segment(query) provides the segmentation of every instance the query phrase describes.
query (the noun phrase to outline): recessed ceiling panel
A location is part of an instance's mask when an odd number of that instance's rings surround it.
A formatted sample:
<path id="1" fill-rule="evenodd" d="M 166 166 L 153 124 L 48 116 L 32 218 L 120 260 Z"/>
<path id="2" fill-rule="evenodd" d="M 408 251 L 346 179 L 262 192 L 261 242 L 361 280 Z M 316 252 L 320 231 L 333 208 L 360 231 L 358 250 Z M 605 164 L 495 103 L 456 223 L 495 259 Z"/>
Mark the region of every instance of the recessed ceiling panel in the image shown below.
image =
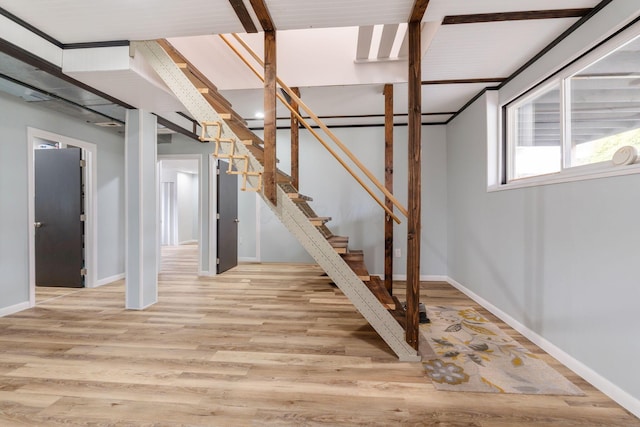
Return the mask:
<path id="1" fill-rule="evenodd" d="M 461 108 L 471 99 L 485 88 L 489 86 L 496 86 L 492 84 L 474 83 L 472 84 L 451 84 L 423 85 L 421 89 L 422 93 L 422 112 L 430 114 L 439 113 L 455 113 Z M 398 84 L 394 86 L 394 96 L 395 112 L 400 113 L 407 113 L 408 109 L 408 91 L 407 84 Z"/>
<path id="2" fill-rule="evenodd" d="M 218 33 L 243 32 L 243 28 L 228 0 L 90 0 L 32 0 L 28 1 L 0 0 L 1 7 L 62 43 L 70 43 L 124 40 L 139 40 Z"/>
<path id="3" fill-rule="evenodd" d="M 329 0 L 265 0 L 276 28 L 280 30 L 314 28 L 324 28 L 395 23 L 407 22 L 414 4 L 414 0 Z"/>
<path id="4" fill-rule="evenodd" d="M 422 74 L 423 80 L 490 78 L 507 77 L 544 48 L 575 22 L 575 18 L 560 19 L 498 22 L 441 26 L 422 61 Z"/>

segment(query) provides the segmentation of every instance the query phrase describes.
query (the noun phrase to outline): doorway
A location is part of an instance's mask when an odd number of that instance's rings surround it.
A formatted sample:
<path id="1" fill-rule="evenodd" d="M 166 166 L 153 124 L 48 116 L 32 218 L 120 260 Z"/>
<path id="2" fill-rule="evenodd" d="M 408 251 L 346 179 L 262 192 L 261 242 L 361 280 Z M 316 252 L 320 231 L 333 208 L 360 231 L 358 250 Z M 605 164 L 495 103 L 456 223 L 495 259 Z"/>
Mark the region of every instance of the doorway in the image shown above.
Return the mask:
<path id="1" fill-rule="evenodd" d="M 218 160 L 217 182 L 217 275 L 237 266 L 238 261 L 238 175 L 226 173 L 230 165 L 226 162 Z"/>
<path id="2" fill-rule="evenodd" d="M 29 242 L 29 291 L 30 307 L 36 304 L 36 281 L 46 286 L 85 287 L 94 287 L 96 283 L 96 239 L 95 216 L 97 205 L 97 177 L 95 166 L 97 155 L 97 148 L 95 144 L 33 128 L 28 128 L 28 221 L 30 225 Z M 61 213 L 48 216 L 46 221 L 36 218 L 36 199 L 41 200 L 36 191 L 36 167 L 40 168 L 36 163 L 36 152 L 39 148 L 44 155 L 39 163 L 47 165 L 51 160 L 46 157 L 68 157 L 61 163 L 68 162 L 69 166 L 58 164 L 50 172 L 58 179 L 63 175 L 59 170 L 74 168 L 71 174 L 76 185 L 69 181 L 51 182 L 49 187 L 43 187 L 45 199 L 57 190 L 76 201 L 73 214 L 73 220 L 62 234 L 45 236 L 56 227 L 50 226 L 52 221 L 56 221 Z M 56 253 L 68 250 L 74 255 L 65 256 L 57 260 L 48 260 L 49 266 L 40 272 L 43 263 L 38 261 L 43 252 Z M 54 277 L 61 269 L 75 275 L 75 280 Z M 58 246 L 64 240 L 69 240 L 68 248 L 61 250 Z M 42 249 L 41 244 L 43 240 L 49 242 L 49 249 Z M 71 202 L 65 202 L 62 207 L 65 212 Z M 46 278 L 54 278 L 54 281 L 42 281 Z M 57 197 L 48 197 L 57 203 Z M 59 266 L 50 269 L 52 263 Z M 36 232 L 41 234 L 36 239 Z"/>
<path id="3" fill-rule="evenodd" d="M 57 144 L 39 144 L 34 153 L 35 192 L 34 196 L 35 214 L 35 278 L 37 287 L 62 287 L 79 288 L 84 287 L 84 219 L 83 162 L 81 149 L 77 147 L 60 148 Z"/>
<path id="4" fill-rule="evenodd" d="M 174 271 L 179 270 L 191 273 L 199 271 L 201 224 L 200 187 L 200 158 L 160 158 L 159 165 L 160 237 L 160 271 Z"/>

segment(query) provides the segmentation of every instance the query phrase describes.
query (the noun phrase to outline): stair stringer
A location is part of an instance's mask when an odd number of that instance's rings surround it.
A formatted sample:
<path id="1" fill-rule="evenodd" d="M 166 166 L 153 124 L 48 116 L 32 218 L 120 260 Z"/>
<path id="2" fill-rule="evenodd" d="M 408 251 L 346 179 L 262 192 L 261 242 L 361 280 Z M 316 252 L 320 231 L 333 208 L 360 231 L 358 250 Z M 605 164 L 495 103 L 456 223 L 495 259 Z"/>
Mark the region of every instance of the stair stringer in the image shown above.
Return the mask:
<path id="1" fill-rule="evenodd" d="M 420 355 L 405 341 L 405 331 L 389 312 L 377 299 L 334 249 L 325 238 L 281 188 L 277 186 L 277 202 L 275 206 L 260 192 L 262 198 L 284 225 L 296 238 L 328 275 L 363 316 L 395 353 L 401 361 L 420 361 Z M 262 173 L 263 167 L 216 112 L 157 42 L 153 41 L 132 42 L 133 47 L 142 54 L 151 66 L 198 122 L 221 122 L 222 137 L 235 139 L 235 153 L 245 156 L 250 165 L 250 170 Z M 257 185 L 258 177 L 248 176 L 249 185 Z M 223 143 L 220 150 L 227 155 L 231 150 Z"/>

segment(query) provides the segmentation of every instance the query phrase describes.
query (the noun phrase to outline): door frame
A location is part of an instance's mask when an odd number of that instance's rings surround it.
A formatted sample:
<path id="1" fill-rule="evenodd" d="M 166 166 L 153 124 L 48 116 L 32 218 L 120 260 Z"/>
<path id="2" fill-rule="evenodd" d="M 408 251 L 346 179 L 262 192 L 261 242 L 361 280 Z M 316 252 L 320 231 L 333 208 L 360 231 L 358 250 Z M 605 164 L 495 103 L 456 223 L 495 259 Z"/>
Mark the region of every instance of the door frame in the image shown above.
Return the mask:
<path id="1" fill-rule="evenodd" d="M 85 190 L 84 199 L 84 208 L 86 217 L 85 224 L 85 247 L 84 252 L 86 273 L 85 280 L 85 287 L 92 288 L 97 286 L 97 226 L 97 145 L 92 143 L 35 128 L 27 127 L 27 141 L 28 207 L 28 235 L 29 281 L 29 301 L 30 307 L 35 306 L 35 229 L 33 225 L 35 221 L 35 177 L 34 150 L 40 139 L 60 143 L 63 147 L 69 145 L 81 148 L 86 162 L 84 173 Z"/>
<path id="2" fill-rule="evenodd" d="M 158 213 L 161 209 L 160 202 L 161 194 L 162 160 L 197 160 L 198 164 L 198 236 L 199 240 L 198 245 L 198 275 L 205 275 L 202 269 L 202 259 L 204 250 L 202 237 L 204 216 L 203 211 L 205 200 L 204 201 L 202 177 L 203 159 L 203 154 L 168 154 L 160 155 L 157 155 L 157 168 L 158 206 Z M 161 234 L 160 224 L 158 224 L 158 270 L 161 266 L 160 249 L 162 244 L 160 232 Z M 211 255 L 212 257 L 211 243 L 215 237 L 215 232 L 212 233 L 210 224 L 209 230 L 209 264 L 211 267 Z M 209 223 L 214 224 L 216 223 L 211 221 L 211 204 L 209 207 Z M 209 187 L 209 200 L 211 200 L 211 184 Z M 213 256 L 217 255 L 214 252 Z"/>

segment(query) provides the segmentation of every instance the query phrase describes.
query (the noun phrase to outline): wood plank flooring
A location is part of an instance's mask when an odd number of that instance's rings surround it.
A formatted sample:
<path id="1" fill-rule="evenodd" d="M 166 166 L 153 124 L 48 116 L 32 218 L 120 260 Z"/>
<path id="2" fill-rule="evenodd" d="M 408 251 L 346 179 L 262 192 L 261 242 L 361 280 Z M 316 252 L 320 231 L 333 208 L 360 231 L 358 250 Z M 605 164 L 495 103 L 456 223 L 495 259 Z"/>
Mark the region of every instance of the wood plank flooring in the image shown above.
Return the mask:
<path id="1" fill-rule="evenodd" d="M 0 319 L 0 426 L 114 425 L 205 426 L 280 425 L 302 426 L 311 425 L 570 426 L 640 426 L 640 421 L 447 284 L 424 283 L 421 296 L 431 304 L 453 304 L 474 306 L 580 387 L 587 396 L 539 396 L 441 392 L 433 388 L 419 363 L 400 363 L 348 301 L 315 266 L 275 264 L 268 265 L 246 264 L 215 278 L 197 278 L 196 245 L 164 250 L 158 303 L 144 311 L 124 311 L 124 284 L 119 282 L 98 288 L 69 292 L 38 289 L 37 307 Z M 402 295 L 402 283 L 395 283 L 396 295 Z"/>

